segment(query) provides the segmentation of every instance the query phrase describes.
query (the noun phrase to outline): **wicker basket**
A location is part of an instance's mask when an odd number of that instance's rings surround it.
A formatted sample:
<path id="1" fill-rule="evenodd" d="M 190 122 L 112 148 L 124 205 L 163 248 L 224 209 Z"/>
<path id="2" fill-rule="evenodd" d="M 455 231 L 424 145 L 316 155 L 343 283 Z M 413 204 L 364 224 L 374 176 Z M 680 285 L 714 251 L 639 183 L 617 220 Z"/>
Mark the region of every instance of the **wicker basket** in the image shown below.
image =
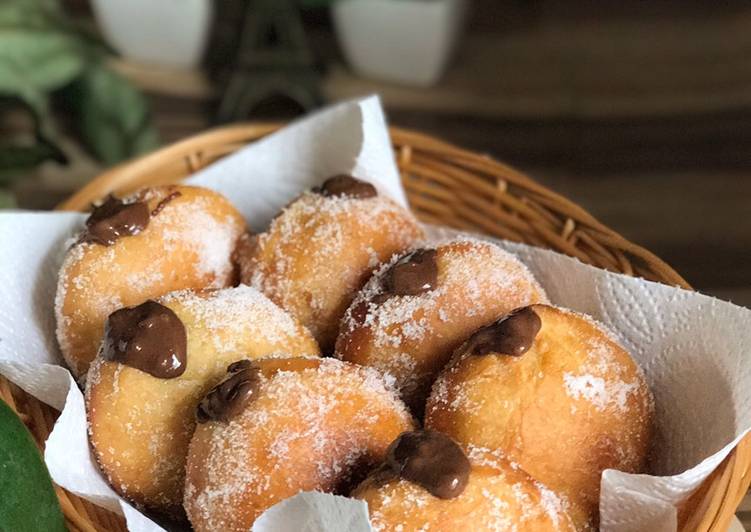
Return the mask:
<path id="1" fill-rule="evenodd" d="M 633 244 L 600 223 L 580 207 L 505 165 L 484 156 L 469 152 L 422 134 L 392 127 L 391 135 L 398 164 L 411 207 L 420 219 L 552 249 L 599 267 L 687 288 L 688 284 L 671 268 L 650 252 Z M 89 204 L 111 192 L 127 192 L 144 186 L 178 181 L 205 166 L 278 128 L 277 124 L 257 124 L 228 127 L 198 135 L 106 172 L 79 191 L 59 207 L 65 210 L 86 210 Z M 679 511 L 679 529 L 689 531 L 725 531 L 739 503 L 751 482 L 751 438 L 746 438 Z M 57 412 L 0 378 L 0 397 L 11 405 L 26 423 L 41 448 L 53 427 Z M 71 531 L 125 530 L 124 519 L 56 488 Z"/>

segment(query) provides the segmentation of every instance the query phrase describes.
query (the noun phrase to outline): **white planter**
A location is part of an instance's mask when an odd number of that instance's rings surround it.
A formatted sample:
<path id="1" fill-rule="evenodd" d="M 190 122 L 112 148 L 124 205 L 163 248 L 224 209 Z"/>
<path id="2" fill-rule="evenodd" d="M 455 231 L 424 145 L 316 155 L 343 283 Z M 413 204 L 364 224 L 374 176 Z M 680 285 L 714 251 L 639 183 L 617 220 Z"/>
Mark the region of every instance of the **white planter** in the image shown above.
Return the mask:
<path id="1" fill-rule="evenodd" d="M 339 42 L 351 67 L 362 76 L 411 85 L 428 86 L 437 82 L 444 70 L 453 50 L 463 23 L 466 4 L 465 0 L 343 0 L 333 5 L 333 17 Z"/>
<path id="2" fill-rule="evenodd" d="M 208 38 L 212 15 L 212 0 L 92 0 L 92 6 L 97 20 L 108 42 L 125 57 L 134 61 L 172 67 L 189 68 L 195 67 L 201 60 Z"/>

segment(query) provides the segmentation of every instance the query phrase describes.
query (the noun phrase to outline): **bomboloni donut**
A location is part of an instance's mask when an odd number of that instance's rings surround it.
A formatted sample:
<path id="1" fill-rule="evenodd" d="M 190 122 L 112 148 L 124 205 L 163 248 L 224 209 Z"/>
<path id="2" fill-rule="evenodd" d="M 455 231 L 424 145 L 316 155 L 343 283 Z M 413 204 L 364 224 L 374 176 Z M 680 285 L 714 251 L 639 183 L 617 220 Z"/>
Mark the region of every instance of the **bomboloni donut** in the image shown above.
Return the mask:
<path id="1" fill-rule="evenodd" d="M 346 493 L 367 474 L 368 470 L 382 461 L 389 445 L 401 432 L 413 429 L 413 421 L 406 408 L 384 378 L 374 370 L 331 359 L 272 359 L 240 362 L 232 367 L 226 380 L 209 393 L 198 409 L 199 422 L 191 442 L 186 468 L 185 507 L 189 519 L 195 531 L 248 531 L 258 516 L 270 506 L 301 491 Z"/>
<path id="2" fill-rule="evenodd" d="M 348 176 L 337 176 L 327 180 L 322 186 L 303 194 L 284 209 L 272 222 L 267 232 L 242 239 L 236 254 L 242 281 L 257 288 L 296 317 L 311 330 L 326 354 L 332 351 L 340 320 L 356 291 L 360 289 L 375 267 L 408 247 L 423 234 L 413 216 L 390 199 L 379 195 L 372 185 Z"/>
<path id="3" fill-rule="evenodd" d="M 91 447 L 101 469 L 117 492 L 141 506 L 173 515 L 181 514 L 185 458 L 195 423 L 195 409 L 205 394 L 224 377 L 228 365 L 240 358 L 254 358 L 271 354 L 318 355 L 318 347 L 311 335 L 301 324 L 255 289 L 245 286 L 201 292 L 182 291 L 169 294 L 156 301 L 150 300 L 135 307 L 120 309 L 109 316 L 101 352 L 92 364 L 87 380 L 86 401 Z"/>
<path id="4" fill-rule="evenodd" d="M 371 525 L 375 531 L 449 530 L 486 531 L 576 531 L 565 509 L 565 503 L 554 493 L 505 460 L 486 453 L 468 458 L 460 446 L 444 434 L 432 431 L 415 431 L 402 434 L 390 446 L 383 466 L 375 470 L 351 495 L 368 503 Z"/>
<path id="5" fill-rule="evenodd" d="M 94 210 L 86 221 L 86 228 L 79 239 L 68 251 L 59 276 L 55 305 L 58 342 L 66 362 L 76 377 L 83 377 L 96 354 L 102 338 L 104 323 L 110 313 L 122 307 L 136 305 L 174 290 L 228 287 L 233 281 L 232 252 L 239 237 L 245 231 L 245 222 L 235 208 L 222 196 L 210 190 L 196 187 L 171 185 L 144 189 L 124 199 L 109 198 Z"/>
<path id="6" fill-rule="evenodd" d="M 477 328 L 493 321 L 516 307 L 548 301 L 543 290 L 526 267 L 513 256 L 491 243 L 464 239 L 429 248 L 423 248 L 394 259 L 379 269 L 355 298 L 345 315 L 334 353 L 340 359 L 377 368 L 394 376 L 404 401 L 419 415 L 422 411 L 433 380 L 449 359 L 453 350 Z"/>
<path id="7" fill-rule="evenodd" d="M 461 444 L 500 451 L 534 478 L 568 499 L 587 514 L 583 520 L 593 523 L 598 509 L 601 472 L 608 468 L 634 473 L 643 471 L 651 436 L 652 396 L 641 371 L 629 354 L 603 327 L 584 315 L 545 305 L 535 305 L 520 309 L 476 332 L 459 348 L 449 365 L 436 380 L 426 406 L 425 427 L 448 434 Z"/>

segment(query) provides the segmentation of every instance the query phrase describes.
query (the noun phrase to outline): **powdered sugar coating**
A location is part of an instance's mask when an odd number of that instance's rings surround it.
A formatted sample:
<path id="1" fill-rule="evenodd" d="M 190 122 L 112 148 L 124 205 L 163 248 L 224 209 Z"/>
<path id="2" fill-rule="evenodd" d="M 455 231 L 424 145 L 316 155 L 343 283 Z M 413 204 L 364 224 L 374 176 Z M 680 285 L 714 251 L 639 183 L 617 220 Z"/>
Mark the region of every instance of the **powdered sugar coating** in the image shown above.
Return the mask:
<path id="1" fill-rule="evenodd" d="M 528 269 L 512 255 L 491 243 L 464 238 L 436 246 L 436 260 L 438 268 L 438 281 L 436 289 L 414 296 L 391 296 L 384 300 L 384 276 L 400 257 L 396 256 L 380 267 L 356 297 L 345 314 L 336 348 L 336 357 L 374 367 L 396 376 L 400 390 L 410 404 L 417 406 L 424 398 L 434 377 L 447 361 L 455 347 L 477 328 L 520 306 L 547 301 L 545 294 Z"/>
<path id="2" fill-rule="evenodd" d="M 401 432 L 413 427 L 411 418 L 389 383 L 374 370 L 347 364 L 333 359 L 321 359 L 317 367 L 277 371 L 271 375 L 263 374 L 257 395 L 242 414 L 228 423 L 212 422 L 199 426 L 191 444 L 184 504 L 195 530 L 246 530 L 263 510 L 282 499 L 304 490 L 336 491 L 349 482 L 353 475 L 381 460 L 389 443 Z"/>
<path id="3" fill-rule="evenodd" d="M 629 399 L 639 395 L 645 396 L 651 405 L 652 400 L 641 368 L 626 354 L 624 359 L 625 348 L 620 344 L 616 334 L 601 323 L 586 315 L 560 307 L 548 306 L 560 313 L 574 317 L 587 323 L 596 330 L 598 334 L 583 334 L 578 339 L 578 348 L 584 353 L 575 370 L 561 372 L 562 379 L 567 395 L 573 399 L 586 401 L 600 412 L 610 409 L 615 409 L 622 413 L 627 412 Z M 447 378 L 438 378 L 431 391 L 431 400 L 435 403 L 441 403 L 443 408 L 455 411 L 469 411 L 483 406 L 455 384 L 450 390 Z M 451 364 L 458 363 L 462 355 L 458 352 Z M 572 414 L 576 411 L 575 403 L 571 403 Z M 547 373 L 541 372 L 537 378 L 544 378 Z M 631 362 L 624 364 L 625 359 Z"/>
<path id="4" fill-rule="evenodd" d="M 571 509 L 570 502 L 564 497 L 556 493 L 537 480 L 531 479 L 534 485 L 540 495 L 539 504 L 550 519 L 554 526 L 558 527 L 561 522 L 561 514 L 567 514 Z M 510 468 L 514 471 L 521 471 L 520 466 L 506 457 L 501 450 L 484 448 L 473 445 L 469 445 L 466 450 L 467 456 L 474 465 L 494 468 L 503 471 L 506 467 Z"/>
<path id="5" fill-rule="evenodd" d="M 268 231 L 255 237 L 248 247 L 249 252 L 240 264 L 242 281 L 257 288 L 308 326 L 326 351 L 332 348 L 340 319 L 356 290 L 360 288 L 376 265 L 410 246 L 422 233 L 414 217 L 406 210 L 388 198 L 378 196 L 366 199 L 347 197 L 327 197 L 307 191 L 289 205 L 273 220 Z"/>
<path id="6" fill-rule="evenodd" d="M 207 332 L 217 353 L 230 352 L 239 352 L 243 347 L 244 337 L 250 335 L 262 340 L 266 343 L 282 345 L 288 339 L 300 334 L 302 326 L 290 315 L 282 310 L 259 291 L 246 285 L 240 285 L 234 288 L 197 293 L 189 290 L 173 292 L 159 299 L 166 304 L 175 303 L 193 316 Z"/>
<path id="7" fill-rule="evenodd" d="M 611 468 L 638 473 L 644 466 L 651 433 L 652 398 L 642 372 L 611 332 L 591 318 L 565 309 L 536 304 L 533 308 L 543 323 L 530 350 L 519 357 L 496 354 L 481 356 L 466 353 L 460 348 L 449 365 L 434 383 L 426 410 L 426 427 L 445 431 L 466 446 L 473 445 L 498 450 L 518 463 L 534 477 L 575 502 L 581 512 L 576 518 L 579 526 L 588 526 L 597 508 L 600 474 L 604 469 Z"/>
<path id="8" fill-rule="evenodd" d="M 195 423 L 195 409 L 208 390 L 224 377 L 228 365 L 240 359 L 251 359 L 274 354 L 290 356 L 318 355 L 318 347 L 309 332 L 284 311 L 250 286 L 237 287 L 196 293 L 188 290 L 170 293 L 158 301 L 172 309 L 185 326 L 188 340 L 186 370 L 179 378 L 159 379 L 131 367 L 97 358 L 89 370 L 86 393 L 90 435 L 93 451 L 104 472 L 119 492 L 135 502 L 163 511 L 174 512 L 181 508 L 185 458 Z"/>
<path id="9" fill-rule="evenodd" d="M 119 308 L 140 303 L 149 298 L 154 298 L 172 290 L 187 288 L 207 288 L 228 286 L 233 276 L 233 267 L 230 258 L 236 242 L 245 225 L 239 214 L 224 198 L 213 192 L 195 187 L 169 186 L 142 190 L 124 201 L 146 201 L 152 209 L 164 198 L 175 192 L 180 193 L 151 218 L 147 227 L 137 235 L 124 237 L 109 246 L 79 241 L 73 244 L 62 264 L 55 301 L 56 333 L 64 357 L 75 374 L 82 376 L 96 352 L 106 317 Z"/>
<path id="10" fill-rule="evenodd" d="M 478 449 L 468 454 L 473 465 L 468 484 L 463 493 L 454 499 L 444 500 L 438 499 L 422 488 L 407 481 L 376 473 L 355 491 L 354 496 L 365 500 L 369 505 L 371 524 L 376 532 L 396 530 L 438 530 L 515 531 L 536 530 L 571 531 L 575 529 L 567 513 L 567 502 L 497 453 L 491 453 Z"/>
<path id="11" fill-rule="evenodd" d="M 612 407 L 623 414 L 627 411 L 629 400 L 639 395 L 646 396 L 652 410 L 652 397 L 646 385 L 646 379 L 641 368 L 637 365 L 627 368 L 619 361 L 618 352 L 626 352 L 617 334 L 606 326 L 588 315 L 560 307 L 555 307 L 558 311 L 575 317 L 586 322 L 599 331 L 600 336 L 592 335 L 583 339 L 587 356 L 577 371 L 564 372 L 563 380 L 568 396 L 576 400 L 585 400 L 601 413 Z M 577 407 L 572 405 L 573 410 Z"/>

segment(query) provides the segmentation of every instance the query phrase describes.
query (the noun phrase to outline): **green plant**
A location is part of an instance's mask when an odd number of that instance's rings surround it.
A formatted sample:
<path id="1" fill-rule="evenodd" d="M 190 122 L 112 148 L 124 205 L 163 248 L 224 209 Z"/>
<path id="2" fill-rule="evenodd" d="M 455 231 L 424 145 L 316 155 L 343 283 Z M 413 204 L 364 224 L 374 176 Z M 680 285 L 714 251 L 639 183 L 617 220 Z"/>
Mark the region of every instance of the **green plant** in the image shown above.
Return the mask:
<path id="1" fill-rule="evenodd" d="M 25 426 L 5 402 L 0 399 L 0 532 L 33 532 L 37 531 L 62 532 L 66 530 L 65 524 L 49 474 L 39 451 Z"/>
<path id="2" fill-rule="evenodd" d="M 148 105 L 143 97 L 130 83 L 108 67 L 106 61 L 112 52 L 95 33 L 67 18 L 56 0 L 0 0 L 0 111 L 14 109 L 29 114 L 33 125 L 31 135 L 0 139 L 0 187 L 6 187 L 41 162 L 48 160 L 65 161 L 65 156 L 59 146 L 58 126 L 52 107 L 61 109 L 67 114 L 84 143 L 95 156 L 108 165 L 151 149 L 158 144 L 156 134 L 149 119 Z M 8 201 L 8 194 L 0 189 L 0 205 Z"/>

